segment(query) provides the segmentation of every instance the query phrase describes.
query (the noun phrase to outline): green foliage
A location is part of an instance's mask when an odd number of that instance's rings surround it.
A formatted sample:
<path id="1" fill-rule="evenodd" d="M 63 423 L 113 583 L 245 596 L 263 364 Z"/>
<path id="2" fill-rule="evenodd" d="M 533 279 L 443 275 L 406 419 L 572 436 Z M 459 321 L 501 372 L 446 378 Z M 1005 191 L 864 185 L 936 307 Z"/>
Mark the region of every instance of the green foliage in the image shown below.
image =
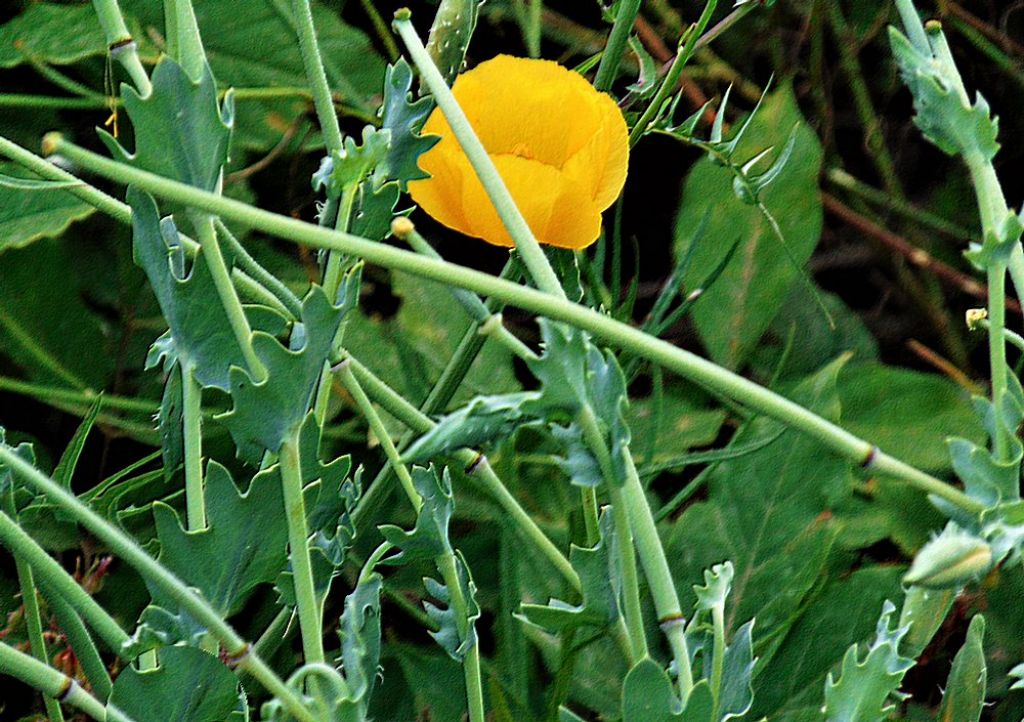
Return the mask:
<path id="1" fill-rule="evenodd" d="M 110 134 L 100 130 L 100 137 L 117 160 L 157 174 L 211 191 L 220 187 L 222 168 L 227 161 L 233 121 L 234 103 L 229 93 L 221 104 L 218 100 L 216 86 L 211 70 L 207 65 L 198 81 L 193 81 L 177 63 L 164 56 L 152 74 L 153 91 L 144 98 L 130 86 L 124 84 L 122 91 L 124 105 L 135 131 L 135 151 L 129 154 Z"/>
<path id="2" fill-rule="evenodd" d="M 198 649 L 183 647 L 168 647 L 158 652 L 159 667 L 141 672 L 130 666 L 119 674 L 114 684 L 109 705 L 137 722 L 160 722 L 171 719 L 187 722 L 206 722 L 210 720 L 223 720 L 227 722 L 248 722 L 249 714 L 246 698 L 234 674 L 215 657 Z"/>
<path id="3" fill-rule="evenodd" d="M 91 56 L 105 52 L 106 46 L 103 33 L 96 21 L 94 9 L 88 5 L 69 5 L 57 3 L 40 2 L 31 4 L 26 10 L 0 27 L 0 67 L 7 68 L 16 66 L 31 60 L 59 65 L 71 64 Z"/>
<path id="4" fill-rule="evenodd" d="M 985 618 L 977 614 L 971 621 L 965 642 L 954 659 L 937 719 L 941 722 L 979 722 L 985 704 L 987 673 L 983 644 L 985 629 Z"/>
<path id="5" fill-rule="evenodd" d="M 3 176 L 0 180 L 0 252 L 23 247 L 42 238 L 57 237 L 64 233 L 71 224 L 93 215 L 94 209 L 67 191 L 66 186 L 46 184 L 33 187 L 24 184 L 32 182 L 32 178 L 13 177 L 6 174 L 13 169 L 11 164 L 0 163 Z"/>
<path id="6" fill-rule="evenodd" d="M 826 683 L 824 713 L 827 720 L 839 722 L 881 722 L 886 719 L 895 707 L 889 700 L 894 695 L 907 670 L 913 666 L 913 660 L 900 656 L 899 649 L 901 639 L 906 632 L 906 628 L 890 628 L 890 620 L 896 607 L 887 600 L 879 619 L 875 638 L 862 658 L 856 645 L 851 646 L 844 655 L 838 677 L 829 676 Z"/>
<path id="7" fill-rule="evenodd" d="M 734 173 L 710 157 L 697 162 L 686 179 L 676 225 L 677 255 L 687 253 L 687 243 L 698 243 L 683 283 L 686 288 L 697 288 L 735 244 L 739 245 L 716 282 L 708 288 L 694 306 L 692 314 L 701 339 L 713 359 L 732 369 L 743 365 L 783 304 L 794 282 L 800 278 L 801 267 L 818 243 L 822 224 L 822 212 L 817 189 L 822 150 L 812 132 L 804 125 L 791 90 L 786 86 L 767 97 L 728 142 L 720 140 L 721 126 L 712 131 L 712 142 L 730 155 L 759 154 L 764 148 L 786 143 L 793 125 L 800 124 L 792 135 L 792 150 L 774 183 L 763 190 L 762 205 L 777 219 L 782 238 L 777 237 L 770 220 L 761 209 L 738 198 L 733 188 Z M 704 234 L 695 233 L 699 225 L 705 225 Z M 725 117 L 720 108 L 717 119 Z M 693 241 L 702 236 L 708 240 Z"/>

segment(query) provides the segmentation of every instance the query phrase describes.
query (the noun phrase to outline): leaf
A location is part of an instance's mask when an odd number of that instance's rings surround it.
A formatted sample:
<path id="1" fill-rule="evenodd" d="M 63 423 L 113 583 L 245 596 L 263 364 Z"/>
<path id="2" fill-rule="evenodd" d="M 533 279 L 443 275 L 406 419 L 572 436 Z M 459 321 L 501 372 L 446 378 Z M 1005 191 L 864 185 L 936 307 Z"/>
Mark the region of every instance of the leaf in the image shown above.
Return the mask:
<path id="1" fill-rule="evenodd" d="M 750 620 L 739 628 L 725 652 L 722 679 L 722 686 L 719 698 L 719 706 L 720 720 L 739 719 L 744 717 L 752 705 L 754 697 L 753 684 L 753 674 L 756 661 L 753 656 L 752 632 L 755 620 Z"/>
<path id="2" fill-rule="evenodd" d="M 201 249 L 188 268 L 183 242 L 171 217 L 161 220 L 155 201 L 146 193 L 130 186 L 127 197 L 132 210 L 133 250 L 136 263 L 144 269 L 160 305 L 161 311 L 170 328 L 170 337 L 157 343 L 146 366 L 153 366 L 160 357 L 177 358 L 185 368 L 191 371 L 202 385 L 227 391 L 231 388 L 229 370 L 232 366 L 243 367 L 245 363 Z"/>
<path id="3" fill-rule="evenodd" d="M 669 722 L 679 719 L 680 702 L 674 695 L 670 678 L 658 663 L 646 656 L 634 665 L 625 677 L 622 690 L 622 720 L 644 720 L 644 722 Z M 695 688 L 691 695 L 691 700 L 702 693 Z M 706 683 L 701 683 L 704 690 L 710 696 Z M 701 720 L 701 722 L 710 722 L 710 720 Z"/>
<path id="4" fill-rule="evenodd" d="M 869 637 L 877 625 L 878 612 L 885 600 L 899 594 L 900 569 L 874 566 L 858 569 L 844 579 L 832 580 L 806 608 L 770 661 L 763 666 L 755 681 L 755 701 L 750 717 L 756 719 L 766 716 L 772 719 L 787 719 L 786 715 L 811 706 L 820 711 L 827 672 L 842 660 L 849 646 Z"/>
<path id="5" fill-rule="evenodd" d="M 166 647 L 158 652 L 159 666 L 153 670 L 139 671 L 131 665 L 123 669 L 114 683 L 109 705 L 136 722 L 164 722 L 171 719 L 181 722 L 247 722 L 249 716 L 246 698 L 235 675 L 215 657 L 198 649 L 185 647 Z"/>
<path id="6" fill-rule="evenodd" d="M 972 618 L 965 642 L 955 657 L 946 686 L 937 720 L 939 722 L 978 722 L 985 705 L 987 673 L 983 643 L 985 631 L 985 620 L 983 616 L 977 615 Z"/>
<path id="7" fill-rule="evenodd" d="M 185 72 L 183 68 L 167 56 L 162 56 L 151 76 L 153 90 L 144 98 L 130 85 L 122 85 L 122 96 L 125 110 L 132 121 L 135 138 L 135 152 L 130 154 L 110 135 L 101 131 L 100 136 L 116 160 L 159 175 L 209 191 L 217 191 L 220 186 L 222 168 L 227 161 L 233 118 L 233 99 L 227 95 L 222 106 L 218 101 L 215 81 L 208 65 L 204 65 L 201 77 L 195 83 Z"/>
<path id="8" fill-rule="evenodd" d="M 442 0 L 435 15 L 431 28 L 427 45 L 428 52 L 447 83 L 451 84 L 462 68 L 469 43 L 476 26 L 480 7 L 482 0 Z"/>
<path id="9" fill-rule="evenodd" d="M 971 404 L 969 394 L 952 382 L 940 376 L 876 364 L 850 364 L 838 378 L 838 388 L 843 410 L 843 426 L 855 434 L 871 440 L 887 452 L 914 466 L 931 471 L 947 471 L 950 467 L 949 451 L 944 441 L 951 435 L 963 436 L 972 443 L 983 443 L 984 431 Z"/>
<path id="10" fill-rule="evenodd" d="M 65 186 L 47 186 L 33 188 L 17 184 L 36 183 L 46 183 L 29 178 L 15 178 L 4 175 L 4 182 L 0 182 L 0 253 L 12 249 L 24 247 L 40 239 L 61 236 L 72 223 L 91 216 L 95 209 L 68 192 Z M 10 164 L 0 162 L 0 171 L 12 168 Z"/>
<path id="11" fill-rule="evenodd" d="M 102 408 L 103 402 L 103 396 L 99 394 L 90 406 L 83 419 L 65 450 L 52 474 L 52 478 L 67 490 L 71 490 L 71 482 L 84 446 Z"/>
<path id="12" fill-rule="evenodd" d="M 737 240 L 740 245 L 720 276 L 695 305 L 692 313 L 701 339 L 715 361 L 735 370 L 743 364 L 781 307 L 800 272 L 793 264 L 807 260 L 818 242 L 823 220 L 817 182 L 822 154 L 820 145 L 806 124 L 800 122 L 792 157 L 776 180 L 762 195 L 764 205 L 777 220 L 789 250 L 779 241 L 762 212 L 738 199 L 732 189 L 733 173 L 704 157 L 694 165 L 685 183 L 675 231 L 677 257 L 683 255 L 706 215 L 706 236 L 715 242 L 698 243 L 683 286 L 692 288 L 714 268 Z M 787 86 L 766 97 L 735 153 L 741 155 L 784 143 L 792 125 L 802 120 L 791 89 Z"/>
<path id="13" fill-rule="evenodd" d="M 304 88 L 308 87 L 290 4 L 271 0 L 251 0 L 245 4 L 245 33 L 222 31 L 235 25 L 239 20 L 237 0 L 192 0 L 198 25 L 203 32 L 203 44 L 214 75 L 223 87 L 254 88 Z M 311 5 L 320 49 L 330 87 L 344 104 L 370 112 L 372 98 L 380 92 L 384 62 L 365 33 L 344 23 L 335 9 L 314 1 Z M 239 104 L 237 120 L 239 146 L 265 151 L 276 144 L 284 131 L 297 117 L 308 113 L 309 97 L 296 96 L 273 100 L 247 100 Z M 144 27 L 163 31 L 163 14 L 161 5 L 150 0 L 120 0 L 126 14 L 136 17 Z"/>
<path id="14" fill-rule="evenodd" d="M 53 65 L 65 65 L 106 52 L 106 41 L 91 4 L 71 5 L 56 3 L 38 2 L 31 4 L 21 13 L 0 27 L 0 68 L 11 68 L 31 59 Z"/>
<path id="15" fill-rule="evenodd" d="M 479 644 L 475 625 L 481 614 L 481 610 L 476 599 L 476 587 L 464 558 L 458 550 L 454 554 L 456 571 L 460 590 L 465 603 L 466 628 L 465 632 L 460 631 L 459 611 L 451 605 L 451 590 L 443 584 L 427 577 L 423 581 L 428 594 L 441 602 L 443 607 L 424 600 L 423 605 L 429 618 L 437 625 L 438 629 L 429 633 L 454 661 L 462 662 L 469 651 Z"/>
<path id="16" fill-rule="evenodd" d="M 226 616 L 236 613 L 259 585 L 273 582 L 286 564 L 287 528 L 283 514 L 280 478 L 277 468 L 259 473 L 253 478 L 247 491 L 240 493 L 227 469 L 211 460 L 206 467 L 205 482 L 208 522 L 206 529 L 186 532 L 172 508 L 159 502 L 152 506 L 160 545 L 159 561 L 188 584 L 200 590 L 204 598 L 220 613 Z"/>
<path id="17" fill-rule="evenodd" d="M 230 430 L 240 457 L 256 464 L 265 449 L 275 453 L 287 437 L 298 429 L 309 409 L 316 386 L 333 345 L 338 330 L 347 308 L 332 306 L 322 288 L 313 286 L 303 301 L 301 322 L 294 325 L 287 349 L 272 335 L 258 331 L 252 334 L 253 349 L 267 370 L 267 377 L 257 384 L 243 368 L 233 367 L 230 371 L 232 406 L 231 410 L 214 418 Z"/>
<path id="18" fill-rule="evenodd" d="M 324 189 L 329 198 L 338 198 L 345 192 L 353 192 L 355 188 L 366 179 L 370 180 L 373 188 L 379 188 L 389 176 L 386 164 L 390 145 L 390 131 L 386 130 L 379 131 L 371 126 L 364 126 L 362 133 L 362 143 L 358 144 L 351 135 L 345 136 L 342 149 L 333 151 L 329 157 L 323 159 L 320 167 L 313 177 L 312 183 L 314 190 Z"/>
<path id="19" fill-rule="evenodd" d="M 906 627 L 890 628 L 890 620 L 896 607 L 886 599 L 877 627 L 875 640 L 870 644 L 862 660 L 856 644 L 850 647 L 844 656 L 838 679 L 830 673 L 826 682 L 824 714 L 828 722 L 883 722 L 895 708 L 890 699 L 895 695 L 904 675 L 914 664 L 913 660 L 900 656 L 899 651 L 900 640 L 907 631 Z"/>
<path id="20" fill-rule="evenodd" d="M 550 599 L 547 605 L 522 603 L 517 617 L 527 623 L 553 633 L 563 632 L 576 629 L 582 626 L 605 628 L 618 619 L 619 611 L 617 599 L 621 583 L 617 566 L 609 557 L 610 551 L 617 543 L 611 515 L 605 512 L 600 519 L 600 539 L 594 547 L 586 548 L 571 544 L 569 558 L 580 579 L 582 599 L 581 604 L 573 605 L 558 599 Z"/>
<path id="21" fill-rule="evenodd" d="M 389 563 L 401 563 L 421 559 L 432 560 L 452 552 L 448 529 L 454 506 L 450 475 L 447 466 L 441 474 L 432 466 L 427 468 L 417 466 L 410 469 L 413 484 L 423 501 L 414 529 L 408 532 L 394 525 L 384 525 L 379 528 L 384 538 L 400 551 L 384 560 Z"/>
<path id="22" fill-rule="evenodd" d="M 363 717 L 377 678 L 381 647 L 381 619 L 380 598 L 382 586 L 382 577 L 375 572 L 360 580 L 356 587 L 345 599 L 345 608 L 340 620 L 339 635 L 341 642 L 341 665 L 349 688 L 351 701 L 358 705 Z"/>
<path id="23" fill-rule="evenodd" d="M 701 610 L 711 610 L 717 607 L 724 608 L 728 596 L 731 590 L 731 586 L 734 576 L 734 568 L 731 562 L 727 561 L 721 564 L 716 564 L 704 572 L 705 586 L 698 586 L 694 585 L 693 589 L 697 599 L 696 609 Z"/>
<path id="24" fill-rule="evenodd" d="M 50 240 L 4 253 L 0 264 L 0 353 L 18 365 L 30 379 L 80 389 L 103 389 L 113 368 L 112 353 L 108 353 L 108 340 L 97 317 L 89 310 L 71 272 L 74 262 L 69 250 L 58 242 Z M 47 269 L 48 282 L 40 283 L 40 269 Z M 62 293 L 54 293 L 54 284 L 59 284 Z M 93 354 L 83 353 L 83 349 L 96 350 Z"/>
<path id="25" fill-rule="evenodd" d="M 181 364 L 174 364 L 174 368 L 167 373 L 157 418 L 157 423 L 161 438 L 161 456 L 165 478 L 169 481 L 184 460 L 183 411 Z"/>
<path id="26" fill-rule="evenodd" d="M 821 575 L 836 533 L 824 514 L 832 504 L 848 495 L 849 463 L 825 451 L 818 442 L 789 430 L 775 442 L 735 459 L 720 461 L 709 474 L 707 501 L 691 505 L 669 529 L 665 545 L 677 584 L 699 582 L 705 569 L 727 557 L 735 567 L 730 606 L 726 614 L 726 632 L 737 629 L 741 621 L 757 618 L 761 639 L 776 639 L 794 623 L 801 604 Z M 784 394 L 828 419 L 837 419 L 840 412 L 835 380 L 844 361 L 837 360 Z M 777 433 L 777 422 L 762 418 L 753 420 L 737 432 L 727 448 L 742 447 Z"/>
<path id="27" fill-rule="evenodd" d="M 382 120 L 382 127 L 390 132 L 390 141 L 386 160 L 389 176 L 399 182 L 401 189 L 405 190 L 409 181 L 427 178 L 428 174 L 419 169 L 418 157 L 432 148 L 441 138 L 433 136 L 422 137 L 419 133 L 434 104 L 429 97 L 410 102 L 413 73 L 404 57 L 387 68 L 384 85 L 384 98 L 379 114 Z"/>
<path id="28" fill-rule="evenodd" d="M 905 82 L 913 95 L 916 113 L 914 120 L 925 136 L 947 154 L 979 155 L 990 161 L 998 151 L 998 120 L 991 117 L 988 104 L 980 94 L 976 95 L 973 107 L 962 99 L 955 88 L 960 82 L 955 71 L 932 54 L 914 46 L 904 35 L 890 26 L 889 34 L 894 56 Z"/>

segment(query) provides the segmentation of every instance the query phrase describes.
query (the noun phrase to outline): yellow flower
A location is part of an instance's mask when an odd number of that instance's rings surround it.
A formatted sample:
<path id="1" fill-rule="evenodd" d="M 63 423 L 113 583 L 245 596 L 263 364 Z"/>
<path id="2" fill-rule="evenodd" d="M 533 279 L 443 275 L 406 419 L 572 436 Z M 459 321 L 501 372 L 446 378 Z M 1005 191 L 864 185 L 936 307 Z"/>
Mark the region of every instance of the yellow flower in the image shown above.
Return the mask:
<path id="1" fill-rule="evenodd" d="M 609 96 L 594 89 L 582 76 L 550 61 L 519 58 L 501 55 L 457 77 L 452 90 L 539 243 L 578 250 L 594 242 L 600 234 L 601 214 L 619 196 L 625 180 L 629 152 L 627 127 L 619 108 Z M 435 108 L 421 132 L 441 136 L 441 140 L 418 160 L 421 168 L 432 177 L 408 184 L 413 200 L 439 222 L 462 233 L 503 247 L 514 245 L 442 113 Z"/>

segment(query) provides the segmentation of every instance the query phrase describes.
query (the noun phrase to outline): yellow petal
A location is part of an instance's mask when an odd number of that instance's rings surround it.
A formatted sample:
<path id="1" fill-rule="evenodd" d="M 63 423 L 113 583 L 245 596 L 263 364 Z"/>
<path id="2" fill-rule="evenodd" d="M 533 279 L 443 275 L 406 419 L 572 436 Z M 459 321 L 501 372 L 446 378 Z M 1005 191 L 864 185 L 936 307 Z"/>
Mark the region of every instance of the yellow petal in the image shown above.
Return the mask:
<path id="1" fill-rule="evenodd" d="M 581 248 L 596 240 L 600 232 L 600 210 L 594 205 L 587 188 L 556 169 L 538 162 L 509 155 L 502 155 L 492 159 L 533 234 L 540 243 L 566 248 Z M 496 245 L 510 247 L 514 244 L 478 179 L 474 176 L 463 180 L 463 206 L 467 211 L 466 219 L 471 230 L 467 233 Z"/>
<path id="2" fill-rule="evenodd" d="M 624 185 L 627 172 L 629 155 L 628 130 L 620 110 L 610 96 L 601 93 L 595 101 L 600 115 L 599 126 L 587 143 L 567 161 L 564 167 L 566 174 L 589 186 L 594 202 L 600 210 L 606 209 L 618 198 Z"/>
<path id="3" fill-rule="evenodd" d="M 589 98 L 597 92 L 583 77 L 551 61 L 531 60 L 501 55 L 458 77 L 452 90 L 489 154 L 509 154 L 536 160 L 559 168 L 587 143 L 599 126 L 600 118 Z"/>

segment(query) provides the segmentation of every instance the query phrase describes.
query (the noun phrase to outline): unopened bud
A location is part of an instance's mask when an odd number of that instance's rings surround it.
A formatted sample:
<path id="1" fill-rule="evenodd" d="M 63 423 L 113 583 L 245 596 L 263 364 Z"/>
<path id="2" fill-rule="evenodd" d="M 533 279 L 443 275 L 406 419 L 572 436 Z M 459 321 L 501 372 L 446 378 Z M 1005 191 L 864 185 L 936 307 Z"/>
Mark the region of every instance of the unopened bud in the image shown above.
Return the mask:
<path id="1" fill-rule="evenodd" d="M 903 580 L 905 584 L 935 589 L 957 587 L 978 579 L 991 568 L 993 559 L 992 549 L 987 542 L 951 526 L 940 535 L 927 543 L 918 553 Z"/>
<path id="2" fill-rule="evenodd" d="M 966 325 L 970 331 L 974 331 L 981 327 L 981 322 L 988 318 L 988 313 L 986 309 L 982 308 L 973 308 L 967 310 L 965 314 Z"/>
<path id="3" fill-rule="evenodd" d="M 397 238 L 401 240 L 405 240 L 415 231 L 415 227 L 412 221 L 407 216 L 396 216 L 391 223 L 391 233 Z"/>
<path id="4" fill-rule="evenodd" d="M 62 133 L 54 131 L 44 134 L 41 145 L 41 149 L 44 156 L 48 156 L 54 154 L 57 150 L 63 138 Z"/>

